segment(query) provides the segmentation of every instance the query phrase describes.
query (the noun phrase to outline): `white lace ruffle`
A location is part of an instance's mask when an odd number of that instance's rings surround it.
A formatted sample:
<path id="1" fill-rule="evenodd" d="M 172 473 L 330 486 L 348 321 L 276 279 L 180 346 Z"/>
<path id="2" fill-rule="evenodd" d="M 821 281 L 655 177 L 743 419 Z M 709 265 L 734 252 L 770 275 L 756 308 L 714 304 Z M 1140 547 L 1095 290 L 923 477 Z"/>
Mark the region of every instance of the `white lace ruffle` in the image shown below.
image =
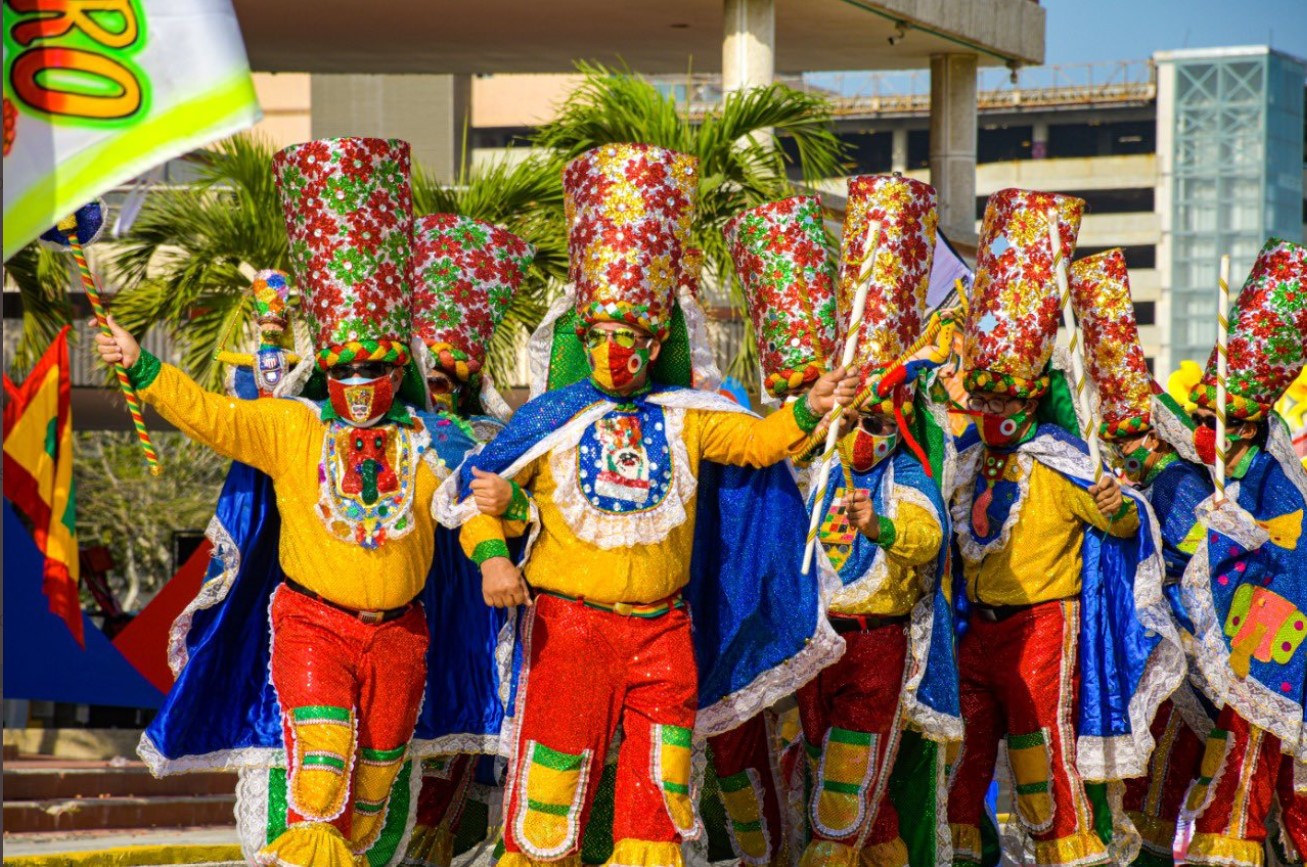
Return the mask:
<path id="1" fill-rule="evenodd" d="M 483 368 L 481 372 L 481 388 L 480 395 L 482 405 L 488 415 L 502 423 L 506 424 L 511 419 L 512 410 L 498 390 L 489 372 Z"/>
<path id="2" fill-rule="evenodd" d="M 231 771 L 245 768 L 272 767 L 283 757 L 284 748 L 247 748 L 217 751 L 201 755 L 184 756 L 171 760 L 162 754 L 147 733 L 143 733 L 136 752 L 155 777 L 161 777 L 200 771 Z"/>
<path id="3" fill-rule="evenodd" d="M 1151 403 L 1151 419 L 1153 427 L 1160 437 L 1172 446 L 1182 458 L 1192 464 L 1203 466 L 1193 441 L 1193 430 L 1172 412 L 1171 408 L 1157 396 L 1154 396 Z"/>
<path id="4" fill-rule="evenodd" d="M 249 865 L 258 863 L 255 859 L 258 852 L 267 845 L 268 813 L 268 779 L 270 767 L 244 768 L 239 771 L 236 791 L 235 816 L 238 838 L 244 858 Z"/>
<path id="5" fill-rule="evenodd" d="M 229 592 L 241 565 L 241 554 L 230 534 L 216 515 L 211 518 L 205 534 L 212 546 L 212 557 L 223 562 L 223 571 L 220 575 L 204 583 L 199 592 L 186 606 L 170 626 L 167 653 L 168 663 L 174 678 L 178 677 L 189 660 L 186 641 L 189 635 L 195 613 L 213 606 L 223 601 Z"/>
<path id="6" fill-rule="evenodd" d="M 529 367 L 530 387 L 529 398 L 533 399 L 547 392 L 555 328 L 558 319 L 575 306 L 575 284 L 568 282 L 563 288 L 562 292 L 554 300 L 540 324 L 529 338 L 527 348 Z"/>
<path id="7" fill-rule="evenodd" d="M 580 438 L 585 429 L 577 429 L 574 443 L 571 437 L 558 441 L 550 453 L 549 462 L 555 485 L 553 500 L 564 520 L 577 538 L 602 549 L 623 548 L 661 543 L 675 529 L 688 519 L 688 507 L 697 492 L 697 482 L 683 437 L 684 410 L 668 407 L 663 414 L 672 472 L 671 482 L 661 502 L 649 509 L 630 513 L 615 513 L 602 510 L 589 500 L 582 490 L 578 469 Z"/>
<path id="8" fill-rule="evenodd" d="M 1255 522 L 1252 516 L 1238 504 L 1237 500 L 1240 483 L 1236 481 L 1227 487 L 1227 497 L 1218 501 L 1215 494 L 1202 502 L 1195 509 L 1195 516 L 1204 527 L 1223 535 L 1249 550 L 1255 550 L 1269 540 L 1269 534 Z"/>
<path id="9" fill-rule="evenodd" d="M 1147 774 L 1147 760 L 1155 746 L 1150 728 L 1158 708 L 1184 681 L 1187 668 L 1184 651 L 1162 589 L 1165 573 L 1159 523 L 1146 500 L 1133 489 L 1122 487 L 1122 494 L 1132 499 L 1139 513 L 1149 520 L 1154 551 L 1153 556 L 1141 562 L 1134 577 L 1133 586 L 1136 617 L 1144 629 L 1161 638 L 1145 665 L 1144 673 L 1128 708 L 1131 734 L 1108 738 L 1081 736 L 1077 738 L 1077 766 L 1083 779 L 1094 781 L 1122 780 Z M 1035 459 L 1064 475 L 1092 484 L 1095 470 L 1087 455 L 1069 444 L 1047 437 L 1040 437 L 1023 447 Z"/>
<path id="10" fill-rule="evenodd" d="M 946 498 L 961 554 L 970 563 L 978 563 L 990 554 L 1006 548 L 1012 531 L 1018 520 L 1027 494 L 1033 454 L 1027 450 L 1036 440 L 1021 447 L 1014 456 L 1021 470 L 1021 479 L 1017 486 L 1017 491 L 1001 530 L 995 538 L 987 543 L 980 543 L 970 533 L 973 498 L 973 483 L 979 472 L 984 449 L 979 443 L 958 454 L 953 475 L 949 482 L 949 494 Z"/>

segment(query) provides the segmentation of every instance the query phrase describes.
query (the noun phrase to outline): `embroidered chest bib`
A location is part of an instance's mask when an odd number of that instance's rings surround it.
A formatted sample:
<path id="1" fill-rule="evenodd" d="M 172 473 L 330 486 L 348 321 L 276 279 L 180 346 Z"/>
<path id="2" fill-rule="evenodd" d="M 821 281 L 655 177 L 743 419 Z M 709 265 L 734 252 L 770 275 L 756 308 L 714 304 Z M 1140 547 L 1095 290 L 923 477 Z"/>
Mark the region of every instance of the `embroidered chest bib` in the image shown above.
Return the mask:
<path id="1" fill-rule="evenodd" d="M 323 452 L 319 470 L 320 495 L 317 509 L 324 526 L 334 537 L 373 550 L 387 541 L 405 536 L 412 530 L 417 471 L 426 448 L 425 430 L 417 426 L 412 430 L 400 425 L 380 425 L 369 428 L 355 427 L 336 420 L 330 423 L 324 435 Z"/>

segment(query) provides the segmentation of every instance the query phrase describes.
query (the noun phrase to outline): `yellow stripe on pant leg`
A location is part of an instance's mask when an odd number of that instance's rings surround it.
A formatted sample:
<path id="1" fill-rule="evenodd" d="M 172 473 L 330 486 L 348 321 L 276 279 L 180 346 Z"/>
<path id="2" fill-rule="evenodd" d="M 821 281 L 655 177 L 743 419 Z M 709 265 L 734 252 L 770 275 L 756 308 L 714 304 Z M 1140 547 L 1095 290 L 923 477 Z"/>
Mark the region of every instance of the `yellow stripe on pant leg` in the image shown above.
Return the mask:
<path id="1" fill-rule="evenodd" d="M 687 728 L 673 725 L 660 724 L 653 726 L 652 739 L 655 752 L 652 771 L 654 780 L 661 790 L 673 826 L 683 835 L 692 832 L 695 827 L 695 809 L 690 793 L 691 755 L 691 731 Z"/>
<path id="2" fill-rule="evenodd" d="M 718 784 L 722 802 L 725 808 L 730 825 L 731 838 L 743 861 L 752 865 L 768 864 L 772 857 L 770 836 L 762 801 L 763 795 L 757 772 L 751 767 L 736 774 L 719 779 Z"/>
<path id="3" fill-rule="evenodd" d="M 822 756 L 818 781 L 813 796 L 811 812 L 815 828 L 827 837 L 841 839 L 857 835 L 866 815 L 867 791 L 875 772 L 875 759 L 879 738 L 876 733 L 859 732 L 833 727 L 827 734 Z"/>
<path id="4" fill-rule="evenodd" d="M 1040 833 L 1049 829 L 1053 825 L 1055 810 L 1052 789 L 1051 753 L 1047 728 L 1036 732 L 1021 734 L 1011 734 L 1007 736 L 1008 754 L 1013 780 L 1018 817 L 1027 830 L 1033 833 Z"/>
<path id="5" fill-rule="evenodd" d="M 513 819 L 513 834 L 519 847 L 532 858 L 550 860 L 565 854 L 576 845 L 579 835 L 579 816 L 584 800 L 591 755 L 589 749 L 575 756 L 555 750 L 535 741 L 529 741 L 524 756 L 516 815 Z"/>
<path id="6" fill-rule="evenodd" d="M 342 708 L 318 706 L 292 709 L 289 713 L 296 761 L 289 777 L 288 798 L 293 810 L 308 819 L 332 822 L 343 813 L 349 796 L 355 741 L 353 711 Z"/>
<path id="7" fill-rule="evenodd" d="M 355 851 L 359 853 L 365 852 L 373 845 L 383 829 L 386 819 L 387 807 L 393 784 L 401 769 L 407 750 L 407 745 L 388 750 L 361 749 L 356 774 L 350 841 Z"/>

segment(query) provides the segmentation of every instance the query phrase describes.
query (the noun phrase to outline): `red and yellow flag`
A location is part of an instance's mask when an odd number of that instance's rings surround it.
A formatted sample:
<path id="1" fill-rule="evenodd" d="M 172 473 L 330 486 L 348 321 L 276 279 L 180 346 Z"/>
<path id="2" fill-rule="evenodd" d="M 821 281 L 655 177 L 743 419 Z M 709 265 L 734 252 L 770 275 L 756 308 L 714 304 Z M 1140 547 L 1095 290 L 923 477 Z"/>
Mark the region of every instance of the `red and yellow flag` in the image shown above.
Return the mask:
<path id="1" fill-rule="evenodd" d="M 50 609 L 64 620 L 77 640 L 84 648 L 83 621 L 79 598 L 79 556 L 75 525 L 76 512 L 73 478 L 73 444 L 71 414 L 71 391 L 67 337 L 69 327 L 63 328 L 22 384 L 16 386 L 7 375 L 2 379 L 7 399 L 3 412 L 3 494 L 31 522 L 35 541 L 46 556 L 42 589 L 49 599 Z"/>

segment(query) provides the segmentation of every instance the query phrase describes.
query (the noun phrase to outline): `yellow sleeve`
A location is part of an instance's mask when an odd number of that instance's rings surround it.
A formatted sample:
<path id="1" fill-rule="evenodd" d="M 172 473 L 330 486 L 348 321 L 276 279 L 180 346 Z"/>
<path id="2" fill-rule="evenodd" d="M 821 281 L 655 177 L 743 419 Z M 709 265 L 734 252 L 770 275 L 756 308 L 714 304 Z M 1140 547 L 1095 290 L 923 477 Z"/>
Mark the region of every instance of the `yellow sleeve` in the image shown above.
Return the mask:
<path id="1" fill-rule="evenodd" d="M 762 420 L 744 413 L 724 411 L 690 410 L 686 411 L 686 424 L 697 426 L 701 457 L 721 463 L 739 466 L 763 467 L 772 465 L 791 455 L 804 445 L 806 437 L 795 418 L 791 404 Z"/>
<path id="2" fill-rule="evenodd" d="M 285 464 L 284 448 L 293 425 L 318 424 L 310 409 L 297 401 L 277 399 L 244 400 L 207 391 L 172 365 L 159 364 L 157 374 L 137 388 L 140 398 L 155 407 L 159 414 L 188 436 L 207 445 L 223 455 L 254 467 L 274 477 Z"/>
<path id="3" fill-rule="evenodd" d="M 1084 488 L 1058 475 L 1058 479 L 1064 489 L 1063 500 L 1072 515 L 1084 522 L 1117 537 L 1124 538 L 1132 536 L 1139 529 L 1139 520 L 1134 500 L 1123 494 L 1123 507 L 1115 516 L 1106 516 L 1100 511 L 1092 495 Z M 1057 474 L 1054 471 L 1036 463 L 1038 471 Z"/>
<path id="4" fill-rule="evenodd" d="M 487 560 L 500 556 L 507 557 L 508 553 L 504 523 L 501 519 L 483 514 L 477 514 L 460 527 L 460 544 L 466 556 L 479 566 Z"/>
<path id="5" fill-rule="evenodd" d="M 904 566 L 915 567 L 929 562 L 937 556 L 943 540 L 943 531 L 936 517 L 920 506 L 900 499 L 897 510 L 897 516 L 891 522 L 894 528 L 893 543 L 883 546 L 889 559 Z"/>

